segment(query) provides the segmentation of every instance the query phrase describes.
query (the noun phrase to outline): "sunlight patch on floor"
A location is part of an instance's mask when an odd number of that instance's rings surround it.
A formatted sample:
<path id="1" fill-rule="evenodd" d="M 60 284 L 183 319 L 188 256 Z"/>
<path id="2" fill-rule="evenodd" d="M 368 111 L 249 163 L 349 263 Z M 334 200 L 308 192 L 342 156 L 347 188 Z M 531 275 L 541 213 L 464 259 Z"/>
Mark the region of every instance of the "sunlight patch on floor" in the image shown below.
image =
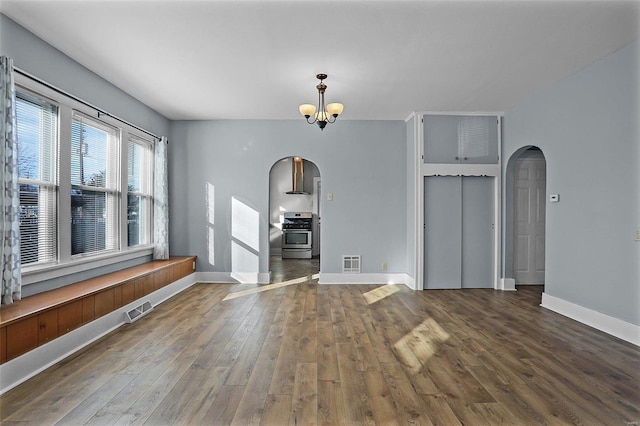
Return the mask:
<path id="1" fill-rule="evenodd" d="M 424 365 L 436 352 L 439 345 L 449 339 L 450 335 L 432 318 L 428 318 L 421 323 L 400 339 L 394 344 L 394 348 L 404 364 L 409 367 L 409 371 L 413 374 L 418 373 Z"/>
<path id="2" fill-rule="evenodd" d="M 369 291 L 363 294 L 364 297 L 369 305 L 373 304 L 399 291 L 398 287 L 393 284 L 388 284 Z"/>
<path id="3" fill-rule="evenodd" d="M 249 295 L 268 291 L 287 286 L 319 279 L 319 274 L 310 275 L 305 276 L 282 282 L 265 285 L 260 286 L 255 288 L 232 293 L 226 296 L 223 300 L 224 301 L 230 300 Z"/>

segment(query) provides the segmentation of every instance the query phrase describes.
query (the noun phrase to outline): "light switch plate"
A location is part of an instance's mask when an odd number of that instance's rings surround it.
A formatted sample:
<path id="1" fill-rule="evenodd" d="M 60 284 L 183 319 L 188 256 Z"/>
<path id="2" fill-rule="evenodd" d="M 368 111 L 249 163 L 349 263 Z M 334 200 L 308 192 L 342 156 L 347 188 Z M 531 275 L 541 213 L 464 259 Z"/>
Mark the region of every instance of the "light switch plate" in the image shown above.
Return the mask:
<path id="1" fill-rule="evenodd" d="M 328 193 L 327 195 L 327 199 L 328 201 L 332 201 L 333 199 L 333 193 Z"/>
<path id="2" fill-rule="evenodd" d="M 559 202 L 559 194 L 550 194 L 549 198 L 550 202 L 555 203 L 555 202 Z"/>

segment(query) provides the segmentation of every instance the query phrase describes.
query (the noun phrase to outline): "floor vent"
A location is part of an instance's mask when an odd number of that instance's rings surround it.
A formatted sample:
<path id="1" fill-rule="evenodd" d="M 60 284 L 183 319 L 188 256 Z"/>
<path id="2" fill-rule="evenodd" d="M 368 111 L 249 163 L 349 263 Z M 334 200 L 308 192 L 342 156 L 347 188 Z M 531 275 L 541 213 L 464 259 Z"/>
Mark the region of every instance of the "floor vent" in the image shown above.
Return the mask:
<path id="1" fill-rule="evenodd" d="M 136 321 L 151 311 L 153 308 L 150 301 L 146 301 L 138 306 L 126 312 L 125 313 L 125 319 L 126 323 L 132 323 Z"/>
<path id="2" fill-rule="evenodd" d="M 343 273 L 360 273 L 361 258 L 360 255 L 343 255 L 342 270 Z"/>

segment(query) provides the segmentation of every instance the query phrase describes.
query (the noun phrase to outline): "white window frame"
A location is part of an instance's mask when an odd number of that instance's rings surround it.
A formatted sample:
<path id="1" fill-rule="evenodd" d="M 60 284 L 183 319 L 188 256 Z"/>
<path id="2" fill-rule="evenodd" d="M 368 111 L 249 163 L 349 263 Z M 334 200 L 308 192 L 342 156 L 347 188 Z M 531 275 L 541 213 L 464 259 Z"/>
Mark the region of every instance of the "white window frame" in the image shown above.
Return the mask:
<path id="1" fill-rule="evenodd" d="M 113 132 L 115 141 L 107 142 L 116 145 L 112 147 L 107 147 L 106 158 L 106 182 L 105 186 L 95 186 L 75 184 L 71 184 L 70 190 L 77 189 L 84 191 L 96 193 L 105 193 L 106 210 L 110 216 L 106 220 L 111 221 L 114 226 L 107 226 L 106 231 L 105 240 L 111 240 L 115 241 L 114 247 L 101 250 L 72 254 L 72 258 L 93 256 L 105 253 L 113 253 L 118 251 L 123 247 L 121 239 L 120 230 L 122 220 L 119 206 L 122 202 L 121 167 L 122 138 L 120 129 L 105 122 L 74 110 L 72 122 L 78 122 L 105 132 Z M 82 122 L 86 119 L 86 123 Z"/>
<path id="2" fill-rule="evenodd" d="M 15 77 L 16 91 L 28 93 L 33 96 L 45 99 L 58 107 L 58 145 L 57 213 L 58 245 L 57 261 L 53 263 L 22 265 L 22 281 L 25 286 L 42 281 L 49 280 L 92 269 L 149 256 L 153 254 L 152 232 L 148 244 L 127 248 L 126 226 L 121 225 L 126 222 L 126 200 L 122 201 L 123 194 L 127 195 L 126 156 L 122 154 L 131 135 L 139 139 L 148 140 L 147 136 L 138 129 L 99 113 L 90 107 L 58 92 L 23 75 L 16 73 Z M 74 110 L 103 122 L 120 130 L 119 149 L 120 173 L 117 191 L 121 196 L 118 209 L 120 226 L 118 230 L 119 250 L 93 253 L 75 257 L 71 254 L 71 123 Z"/>
<path id="3" fill-rule="evenodd" d="M 53 190 L 56 201 L 54 209 L 55 224 L 50 220 L 39 221 L 38 226 L 38 236 L 48 233 L 52 228 L 55 231 L 54 240 L 58 238 L 57 220 L 58 216 L 57 208 L 58 208 L 57 198 L 59 193 L 59 164 L 58 166 L 59 151 L 60 106 L 53 100 L 27 89 L 20 87 L 16 92 L 35 99 L 57 107 L 56 127 L 57 133 L 55 136 L 55 140 L 52 154 L 54 157 L 53 161 L 54 165 L 53 176 L 51 181 L 40 179 L 19 178 L 17 183 L 36 186 L 42 188 Z M 37 262 L 28 264 L 29 266 L 34 265 L 50 265 L 56 261 L 55 256 L 59 247 L 56 247 L 54 253 L 54 259 L 42 259 L 40 255 Z M 48 214 L 42 215 L 45 219 L 50 217 Z M 39 203 L 39 207 L 45 205 L 45 203 Z M 52 251 L 50 246 L 45 251 Z M 44 196 L 40 193 L 39 197 L 40 199 Z M 44 242 L 49 242 L 46 238 Z"/>
<path id="4" fill-rule="evenodd" d="M 142 196 L 146 200 L 147 210 L 145 220 L 144 239 L 145 243 L 132 246 L 128 246 L 128 234 L 127 229 L 124 230 L 122 241 L 123 246 L 127 245 L 130 249 L 150 244 L 153 240 L 153 200 L 154 156 L 154 143 L 148 139 L 136 134 L 129 134 L 126 141 L 126 145 L 127 155 L 123 162 L 126 167 L 123 174 L 125 181 L 124 187 L 126 190 L 122 198 L 124 206 L 124 212 L 120 215 L 123 219 L 123 228 L 128 227 L 128 194 Z M 129 144 L 137 144 L 142 146 L 146 150 L 145 157 L 142 164 L 142 178 L 140 191 L 128 191 L 128 152 Z"/>

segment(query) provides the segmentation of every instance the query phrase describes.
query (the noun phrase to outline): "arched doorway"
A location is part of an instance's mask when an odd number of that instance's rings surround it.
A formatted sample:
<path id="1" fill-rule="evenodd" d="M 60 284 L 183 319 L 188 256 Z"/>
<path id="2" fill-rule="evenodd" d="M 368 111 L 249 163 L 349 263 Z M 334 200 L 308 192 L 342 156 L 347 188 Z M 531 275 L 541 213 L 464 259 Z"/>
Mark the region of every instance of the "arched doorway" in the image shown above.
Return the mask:
<path id="1" fill-rule="evenodd" d="M 269 227 L 270 273 L 272 283 L 306 279 L 317 281 L 319 270 L 320 259 L 321 187 L 321 178 L 319 169 L 312 161 L 299 157 L 286 157 L 274 163 L 269 174 Z M 311 229 L 305 228 L 308 223 Z"/>
<path id="2" fill-rule="evenodd" d="M 507 222 L 505 261 L 506 276 L 515 279 L 515 285 L 545 285 L 546 184 L 546 160 L 541 150 L 534 146 L 526 146 L 515 152 L 510 159 L 507 168 L 507 186 L 506 190 Z"/>

